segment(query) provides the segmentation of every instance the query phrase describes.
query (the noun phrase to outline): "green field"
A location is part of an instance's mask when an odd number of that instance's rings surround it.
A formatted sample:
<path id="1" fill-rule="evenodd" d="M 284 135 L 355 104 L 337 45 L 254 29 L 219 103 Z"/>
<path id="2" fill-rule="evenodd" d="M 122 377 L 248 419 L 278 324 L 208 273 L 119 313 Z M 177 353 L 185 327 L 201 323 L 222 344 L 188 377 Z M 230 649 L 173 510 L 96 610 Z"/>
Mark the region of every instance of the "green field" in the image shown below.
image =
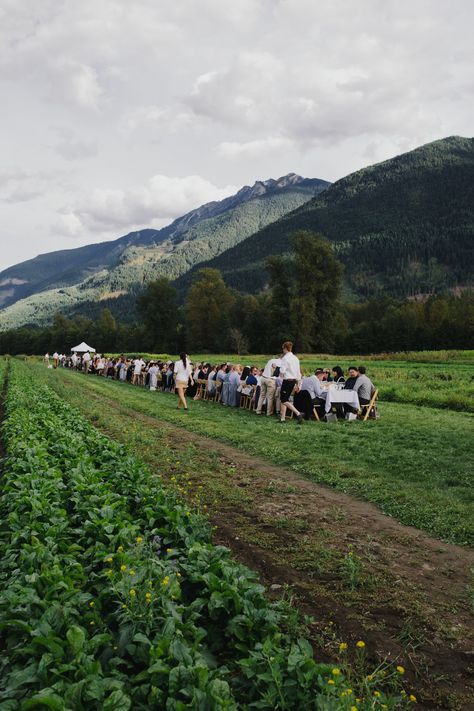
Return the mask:
<path id="1" fill-rule="evenodd" d="M 332 367 L 339 364 L 345 371 L 351 365 L 365 364 L 368 369 L 368 375 L 379 389 L 381 400 L 392 402 L 408 403 L 445 409 L 474 412 L 474 351 L 427 351 L 366 356 L 330 356 L 326 354 L 301 355 L 301 367 L 305 374 L 313 372 L 316 367 Z M 229 362 L 263 366 L 270 356 L 266 355 L 190 354 L 194 362 L 209 362 L 213 364 Z M 159 354 L 142 354 L 146 359 L 176 359 L 177 355 Z"/>
<path id="2" fill-rule="evenodd" d="M 229 409 L 207 402 L 193 402 L 188 416 L 176 410 L 176 400 L 173 395 L 136 388 L 117 382 L 83 375 L 66 370 L 48 371 L 39 365 L 35 366 L 38 377 L 52 384 L 62 395 L 71 399 L 79 406 L 87 400 L 89 391 L 123 404 L 137 412 L 155 416 L 162 420 L 227 443 L 277 464 L 286 466 L 312 480 L 365 499 L 378 505 L 380 509 L 406 524 L 413 525 L 441 539 L 464 545 L 474 545 L 474 415 L 457 410 L 474 385 L 468 383 L 471 366 L 455 362 L 417 365 L 391 361 L 370 363 L 369 374 L 381 391 L 381 420 L 373 422 L 306 423 L 299 429 L 290 422 L 283 428 L 276 421 L 256 417 L 253 413 Z M 304 369 L 324 362 L 321 357 L 302 360 Z M 67 382 L 74 383 L 74 392 L 64 387 Z M 457 389 L 459 393 L 459 402 L 452 393 Z M 341 358 L 325 362 L 343 363 Z M 246 362 L 259 362 L 256 357 Z M 453 380 L 441 378 L 442 373 Z M 418 400 L 430 406 L 420 406 Z M 443 407 L 434 407 L 442 401 Z M 390 397 L 394 391 L 398 398 Z"/>

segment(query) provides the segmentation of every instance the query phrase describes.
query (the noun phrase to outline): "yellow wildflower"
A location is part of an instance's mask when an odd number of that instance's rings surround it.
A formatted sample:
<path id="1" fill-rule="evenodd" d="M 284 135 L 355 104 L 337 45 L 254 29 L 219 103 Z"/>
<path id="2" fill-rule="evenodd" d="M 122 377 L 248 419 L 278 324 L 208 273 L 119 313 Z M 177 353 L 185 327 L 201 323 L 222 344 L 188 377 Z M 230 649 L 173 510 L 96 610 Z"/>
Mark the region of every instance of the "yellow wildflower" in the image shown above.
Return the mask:
<path id="1" fill-rule="evenodd" d="M 335 683 L 333 679 L 329 679 L 327 683 L 330 685 L 334 685 Z"/>
<path id="2" fill-rule="evenodd" d="M 142 542 L 143 540 L 144 539 L 140 536 L 139 535 L 136 539 L 136 543 L 138 544 Z"/>
<path id="3" fill-rule="evenodd" d="M 163 586 L 167 586 L 169 583 L 169 576 L 165 576 L 161 583 Z"/>
<path id="4" fill-rule="evenodd" d="M 96 625 L 95 624 L 95 622 L 93 620 L 88 623 L 92 626 Z"/>
<path id="5" fill-rule="evenodd" d="M 134 570 L 130 570 L 129 573 L 130 577 L 131 576 L 135 575 L 135 571 Z"/>
<path id="6" fill-rule="evenodd" d="M 409 700 L 414 703 L 418 702 L 417 701 L 417 698 L 412 693 L 409 697 Z"/>
<path id="7" fill-rule="evenodd" d="M 178 578 L 182 577 L 180 573 L 178 571 L 177 574 L 176 574 Z"/>
<path id="8" fill-rule="evenodd" d="M 339 646 L 339 651 L 346 651 L 348 646 L 347 643 L 342 642 Z"/>
<path id="9" fill-rule="evenodd" d="M 113 558 L 112 557 L 108 557 L 106 560 L 107 563 L 111 563 L 113 562 Z"/>
<path id="10" fill-rule="evenodd" d="M 340 673 L 340 669 L 338 668 L 333 668 L 332 671 L 332 675 L 334 676 L 338 676 Z"/>
<path id="11" fill-rule="evenodd" d="M 117 550 L 119 552 L 123 552 L 123 550 L 124 550 L 122 545 L 120 545 Z"/>
<path id="12" fill-rule="evenodd" d="M 367 679 L 369 682 L 373 680 L 373 675 L 369 675 L 368 674 Z"/>
<path id="13" fill-rule="evenodd" d="M 374 690 L 373 695 L 378 698 L 381 695 L 379 691 L 375 691 Z"/>
<path id="14" fill-rule="evenodd" d="M 360 640 L 356 643 L 356 647 L 363 649 L 365 646 L 365 642 L 361 640 Z"/>
<path id="15" fill-rule="evenodd" d="M 351 711 L 358 711 L 356 706 L 351 706 Z"/>
<path id="16" fill-rule="evenodd" d="M 150 592 L 147 592 L 145 596 L 146 597 L 146 601 L 149 602 L 151 601 L 152 596 Z"/>
<path id="17" fill-rule="evenodd" d="M 170 554 L 170 552 L 171 554 L 173 549 L 169 548 L 168 548 L 166 549 L 166 553 Z"/>
<path id="18" fill-rule="evenodd" d="M 134 589 L 130 589 L 129 593 L 131 597 L 135 597 L 136 595 L 136 590 Z"/>
<path id="19" fill-rule="evenodd" d="M 120 571 L 123 572 L 125 572 L 127 568 L 127 566 L 123 564 L 120 567 Z"/>
<path id="20" fill-rule="evenodd" d="M 107 575 L 110 576 L 113 574 L 113 570 L 111 569 L 107 569 L 106 572 Z"/>
<path id="21" fill-rule="evenodd" d="M 90 601 L 89 603 L 89 607 L 92 608 L 94 607 L 95 603 L 94 601 Z"/>
<path id="22" fill-rule="evenodd" d="M 346 692 L 349 696 L 351 694 L 353 693 L 352 689 L 347 689 Z"/>
<path id="23" fill-rule="evenodd" d="M 404 667 L 399 665 L 399 666 L 396 667 L 397 672 L 400 674 L 404 674 L 405 672 L 405 671 Z"/>

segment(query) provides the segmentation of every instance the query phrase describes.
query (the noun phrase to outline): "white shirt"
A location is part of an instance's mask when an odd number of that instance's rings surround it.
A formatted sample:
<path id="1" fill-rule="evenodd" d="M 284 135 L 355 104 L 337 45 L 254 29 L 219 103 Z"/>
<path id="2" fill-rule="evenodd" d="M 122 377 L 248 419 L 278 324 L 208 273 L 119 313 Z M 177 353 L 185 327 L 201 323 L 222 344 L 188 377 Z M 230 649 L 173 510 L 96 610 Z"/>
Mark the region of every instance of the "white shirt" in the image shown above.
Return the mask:
<path id="1" fill-rule="evenodd" d="M 277 367 L 281 367 L 281 359 L 279 359 L 271 358 L 267 363 L 263 371 L 262 376 L 268 378 L 272 377 L 273 370 Z"/>
<path id="2" fill-rule="evenodd" d="M 138 374 L 137 375 L 141 373 L 142 369 L 145 365 L 144 361 L 140 359 L 136 359 L 134 362 L 134 374 Z"/>
<path id="3" fill-rule="evenodd" d="M 184 365 L 182 360 L 180 358 L 175 364 L 174 373 L 176 377 L 176 380 L 181 381 L 185 381 L 187 382 L 189 378 L 192 373 L 192 367 L 189 360 L 190 359 L 186 359 L 186 366 Z"/>
<path id="4" fill-rule="evenodd" d="M 291 352 L 287 352 L 281 359 L 280 370 L 280 376 L 285 380 L 301 380 L 301 375 L 299 359 Z"/>

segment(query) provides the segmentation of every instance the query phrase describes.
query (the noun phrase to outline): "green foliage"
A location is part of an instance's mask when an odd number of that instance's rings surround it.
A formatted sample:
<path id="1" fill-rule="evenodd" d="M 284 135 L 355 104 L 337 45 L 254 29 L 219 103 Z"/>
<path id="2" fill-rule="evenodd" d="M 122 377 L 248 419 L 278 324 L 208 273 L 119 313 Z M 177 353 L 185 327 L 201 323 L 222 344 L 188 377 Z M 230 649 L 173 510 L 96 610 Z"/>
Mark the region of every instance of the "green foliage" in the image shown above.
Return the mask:
<path id="1" fill-rule="evenodd" d="M 272 337 L 271 344 L 277 349 L 279 340 L 292 339 L 299 351 L 308 352 L 320 350 L 331 350 L 334 341 L 335 321 L 339 311 L 339 292 L 342 270 L 341 265 L 335 258 L 330 244 L 323 237 L 307 232 L 298 232 L 291 237 L 292 254 L 286 261 L 280 257 L 271 257 L 268 262 L 272 295 L 271 307 L 273 323 L 278 332 Z"/>
<path id="2" fill-rule="evenodd" d="M 198 271 L 186 298 L 186 320 L 188 349 L 198 349 L 207 348 L 212 351 L 220 347 L 228 332 L 230 311 L 236 299 L 234 292 L 227 288 L 219 272 L 212 269 L 203 269 Z"/>
<path id="3" fill-rule="evenodd" d="M 39 387 L 22 365 L 13 363 L 7 396 L 4 435 L 8 457 L 2 481 L 0 532 L 4 553 L 0 562 L 1 598 L 0 702 L 13 711 L 44 706 L 52 709 L 119 710 L 157 708 L 237 709 L 344 708 L 328 684 L 332 667 L 315 663 L 309 643 L 281 631 L 285 608 L 267 601 L 252 572 L 232 560 L 227 549 L 209 544 L 210 526 L 204 518 L 191 512 L 176 494 L 164 488 L 158 474 L 153 475 L 121 446 L 102 436 L 46 387 Z M 405 705 L 397 693 L 389 695 L 390 703 Z M 373 708 L 370 696 L 359 708 Z M 338 674 L 338 692 L 344 683 L 344 674 Z"/>
<path id="4" fill-rule="evenodd" d="M 146 336 L 147 342 L 143 345 L 156 351 L 173 352 L 178 351 L 178 333 L 179 319 L 176 289 L 170 283 L 166 277 L 161 277 L 155 281 L 151 282 L 137 300 L 137 309 L 143 320 L 146 330 Z"/>
<path id="5" fill-rule="evenodd" d="M 268 256 L 287 253 L 290 235 L 302 229 L 322 234 L 333 243 L 336 258 L 344 264 L 346 287 L 349 293 L 363 299 L 385 295 L 400 297 L 436 293 L 447 289 L 470 286 L 474 283 L 474 138 L 451 137 L 421 147 L 398 157 L 356 172 L 338 181 L 307 203 L 243 241 L 237 248 L 233 248 L 203 265 L 220 269 L 228 286 L 253 294 L 269 283 L 264 264 Z"/>

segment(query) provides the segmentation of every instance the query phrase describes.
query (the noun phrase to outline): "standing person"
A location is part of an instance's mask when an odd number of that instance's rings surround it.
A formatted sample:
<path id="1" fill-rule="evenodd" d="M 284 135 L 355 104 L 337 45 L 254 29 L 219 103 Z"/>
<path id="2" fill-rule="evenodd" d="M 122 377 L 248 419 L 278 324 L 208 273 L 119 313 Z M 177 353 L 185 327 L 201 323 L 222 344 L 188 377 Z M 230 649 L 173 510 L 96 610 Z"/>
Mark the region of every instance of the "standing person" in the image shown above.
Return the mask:
<path id="1" fill-rule="evenodd" d="M 156 391 L 157 384 L 158 380 L 158 376 L 159 368 L 155 362 L 151 362 L 148 370 L 149 378 L 149 387 L 150 391 Z"/>
<path id="2" fill-rule="evenodd" d="M 59 355 L 56 350 L 53 355 L 53 368 L 55 369 L 58 367 L 59 363 Z"/>
<path id="3" fill-rule="evenodd" d="M 83 367 L 83 371 L 86 375 L 88 372 L 91 359 L 91 355 L 87 350 L 83 355 L 82 359 Z"/>
<path id="4" fill-rule="evenodd" d="M 133 361 L 133 376 L 132 385 L 140 385 L 142 370 L 145 366 L 145 362 L 141 359 L 143 358 L 137 356 Z"/>
<path id="5" fill-rule="evenodd" d="M 302 379 L 299 360 L 292 352 L 293 348 L 293 344 L 290 340 L 282 345 L 283 355 L 281 359 L 280 374 L 282 381 L 280 396 L 281 403 L 280 408 L 280 422 L 285 422 L 286 410 L 288 409 L 293 412 L 296 417 L 298 424 L 302 424 L 303 416 L 289 400 L 295 388 Z"/>
<path id="6" fill-rule="evenodd" d="M 266 412 L 267 416 L 272 416 L 275 402 L 276 386 L 276 377 L 275 372 L 281 365 L 281 359 L 277 358 L 271 358 L 266 364 L 261 376 L 261 388 L 256 410 L 256 415 L 261 415 L 263 406 L 266 399 Z"/>
<path id="7" fill-rule="evenodd" d="M 180 409 L 180 405 L 182 404 L 185 411 L 188 410 L 185 394 L 188 384 L 189 379 L 191 379 L 191 383 L 194 384 L 192 377 L 193 370 L 190 361 L 185 352 L 180 352 L 180 359 L 175 362 L 174 372 L 175 378 L 175 388 L 179 399 L 177 408 Z"/>

